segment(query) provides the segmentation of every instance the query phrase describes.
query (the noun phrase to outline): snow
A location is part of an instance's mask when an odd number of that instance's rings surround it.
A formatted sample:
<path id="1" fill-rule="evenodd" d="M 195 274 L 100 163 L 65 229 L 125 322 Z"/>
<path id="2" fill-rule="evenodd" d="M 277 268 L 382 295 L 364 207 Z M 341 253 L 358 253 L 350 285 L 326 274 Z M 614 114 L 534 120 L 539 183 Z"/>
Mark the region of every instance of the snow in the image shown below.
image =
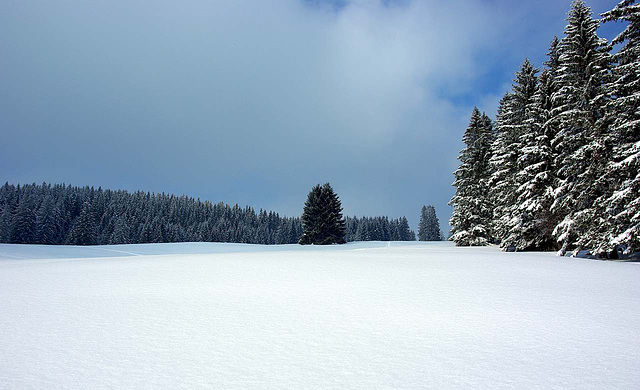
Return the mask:
<path id="1" fill-rule="evenodd" d="M 457 248 L 448 243 L 396 243 L 376 242 L 324 247 L 267 246 L 232 244 L 160 244 L 89 247 L 0 245 L 0 388 L 209 388 L 246 389 L 499 388 L 579 389 L 590 388 L 640 388 L 640 331 L 640 264 L 557 257 L 551 253 L 506 253 L 490 247 Z"/>

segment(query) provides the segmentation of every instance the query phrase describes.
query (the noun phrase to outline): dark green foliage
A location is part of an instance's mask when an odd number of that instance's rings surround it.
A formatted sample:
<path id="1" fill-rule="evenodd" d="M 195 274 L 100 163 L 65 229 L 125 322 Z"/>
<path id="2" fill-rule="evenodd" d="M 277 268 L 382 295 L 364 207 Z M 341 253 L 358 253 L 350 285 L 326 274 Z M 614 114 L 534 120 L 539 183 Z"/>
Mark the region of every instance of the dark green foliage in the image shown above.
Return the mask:
<path id="1" fill-rule="evenodd" d="M 302 233 L 300 218 L 282 218 L 277 213 L 261 211 L 257 214 L 251 207 L 230 206 L 222 203 L 214 204 L 183 196 L 137 192 L 115 191 L 90 188 L 48 184 L 16 186 L 6 183 L 0 190 L 0 242 L 85 245 L 92 244 L 118 244 L 164 242 L 193 242 L 197 241 L 254 243 L 258 244 L 297 243 Z M 285 227 L 276 240 L 276 235 L 281 225 Z"/>
<path id="2" fill-rule="evenodd" d="M 97 229 L 93 212 L 91 210 L 91 206 L 89 202 L 85 202 L 79 215 L 75 222 L 67 240 L 67 244 L 74 245 L 95 245 L 97 242 Z"/>
<path id="3" fill-rule="evenodd" d="M 421 216 L 418 228 L 418 237 L 419 241 L 440 241 L 442 238 L 439 221 L 437 217 L 436 212 L 434 206 L 430 205 L 428 206 L 423 206 L 421 212 Z"/>
<path id="4" fill-rule="evenodd" d="M 59 242 L 61 233 L 60 218 L 60 213 L 51 196 L 47 196 L 40 207 L 36 218 L 37 234 L 36 242 L 44 244 L 54 244 Z"/>
<path id="5" fill-rule="evenodd" d="M 303 245 L 310 244 L 317 244 L 321 245 L 334 244 L 342 244 L 346 242 L 345 236 L 346 232 L 346 224 L 342 214 L 342 208 L 338 197 L 333 190 L 328 182 L 323 185 L 317 185 L 312 188 L 308 195 L 301 218 L 304 231 L 299 243 Z"/>
<path id="6" fill-rule="evenodd" d="M 359 218 L 354 216 L 346 218 L 346 224 L 347 228 L 346 239 L 348 242 L 355 241 L 415 241 L 416 237 L 414 232 L 410 228 L 406 217 L 391 220 L 387 217 L 365 217 Z"/>
<path id="7" fill-rule="evenodd" d="M 127 244 L 131 243 L 131 233 L 128 222 L 125 217 L 116 216 L 116 221 L 113 230 L 112 234 L 110 235 L 108 243 L 111 244 Z M 174 241 L 173 239 L 168 241 Z"/>
<path id="8" fill-rule="evenodd" d="M 15 243 L 36 243 L 36 214 L 33 200 L 28 197 L 20 202 L 16 210 L 10 230 L 10 242 Z"/>

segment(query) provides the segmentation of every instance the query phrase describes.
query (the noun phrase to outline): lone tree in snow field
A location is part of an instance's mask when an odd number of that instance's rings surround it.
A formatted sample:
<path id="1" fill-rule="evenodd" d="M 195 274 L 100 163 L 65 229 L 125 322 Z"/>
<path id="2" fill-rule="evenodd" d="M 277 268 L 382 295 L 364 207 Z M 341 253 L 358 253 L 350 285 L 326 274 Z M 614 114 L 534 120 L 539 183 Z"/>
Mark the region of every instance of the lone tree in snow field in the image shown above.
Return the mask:
<path id="1" fill-rule="evenodd" d="M 329 244 L 345 244 L 346 227 L 342 212 L 341 202 L 328 182 L 322 186 L 318 184 L 312 188 L 305 203 L 302 218 L 302 223 L 304 232 L 299 242 L 301 245 L 312 244 L 326 245 Z"/>

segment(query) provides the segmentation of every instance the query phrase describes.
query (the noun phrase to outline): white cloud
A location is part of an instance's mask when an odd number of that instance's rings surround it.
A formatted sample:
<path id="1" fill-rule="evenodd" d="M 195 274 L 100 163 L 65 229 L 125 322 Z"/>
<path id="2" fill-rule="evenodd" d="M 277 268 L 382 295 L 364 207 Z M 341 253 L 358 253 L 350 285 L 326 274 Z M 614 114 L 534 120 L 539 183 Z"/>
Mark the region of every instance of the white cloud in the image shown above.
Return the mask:
<path id="1" fill-rule="evenodd" d="M 276 207 L 288 214 L 295 214 L 310 185 L 328 180 L 345 189 L 344 205 L 348 213 L 406 215 L 414 222 L 422 203 L 434 203 L 442 214 L 451 192 L 451 175 L 471 107 L 477 103 L 493 109 L 496 90 L 478 91 L 479 85 L 486 85 L 487 66 L 504 58 L 521 57 L 511 44 L 520 35 L 508 15 L 521 15 L 536 7 L 484 1 L 406 1 L 385 5 L 379 1 L 352 1 L 339 10 L 294 0 L 249 1 L 117 1 L 19 2 L 0 6 L 1 65 L 0 126 L 15 129 L 0 147 L 1 163 L 8 177 L 17 181 L 57 181 L 194 194 L 218 201 L 249 203 L 258 207 Z"/>

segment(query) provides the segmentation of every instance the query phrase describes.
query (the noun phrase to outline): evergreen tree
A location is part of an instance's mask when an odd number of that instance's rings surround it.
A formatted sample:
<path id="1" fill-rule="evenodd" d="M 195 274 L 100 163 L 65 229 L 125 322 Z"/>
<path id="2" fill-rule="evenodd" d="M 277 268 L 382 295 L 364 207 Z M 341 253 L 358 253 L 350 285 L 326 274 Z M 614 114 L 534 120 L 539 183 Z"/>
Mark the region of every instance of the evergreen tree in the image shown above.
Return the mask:
<path id="1" fill-rule="evenodd" d="M 109 244 L 127 244 L 131 243 L 130 237 L 131 233 L 127 219 L 125 216 L 117 216 L 113 231 L 109 239 Z"/>
<path id="2" fill-rule="evenodd" d="M 36 242 L 37 233 L 36 222 L 36 213 L 34 209 L 34 203 L 28 196 L 21 199 L 20 200 L 12 222 L 11 237 L 11 243 L 19 243 L 28 244 Z"/>
<path id="3" fill-rule="evenodd" d="M 516 207 L 514 211 L 516 222 L 512 229 L 513 244 L 516 250 L 542 250 L 557 249 L 557 244 L 552 234 L 554 228 L 558 221 L 551 209 L 553 198 L 553 185 L 555 178 L 555 169 L 553 163 L 555 158 L 551 145 L 551 141 L 555 136 L 555 128 L 552 123 L 551 113 L 554 108 L 551 98 L 556 91 L 555 77 L 559 62 L 557 49 L 559 42 L 555 36 L 548 53 L 549 58 L 545 63 L 546 67 L 542 72 L 538 80 L 536 91 L 526 113 L 526 130 L 521 138 L 522 152 L 518 162 L 520 169 L 517 179 L 519 185 L 515 193 Z"/>
<path id="4" fill-rule="evenodd" d="M 289 237 L 291 229 L 291 224 L 289 220 L 283 219 L 277 229 L 275 237 L 275 243 L 278 244 L 288 244 L 289 242 Z"/>
<path id="5" fill-rule="evenodd" d="M 159 216 L 156 216 L 152 221 L 151 227 L 150 240 L 149 242 L 156 243 L 160 243 L 165 242 L 164 239 L 162 229 L 162 223 Z M 208 238 L 210 235 L 208 229 L 204 231 L 207 233 L 202 235 L 201 241 L 209 241 Z M 204 224 L 208 227 L 208 224 L 205 222 Z"/>
<path id="6" fill-rule="evenodd" d="M 5 243 L 11 242 L 12 233 L 13 225 L 13 214 L 9 207 L 6 204 L 5 206 L 0 214 L 0 242 Z"/>
<path id="7" fill-rule="evenodd" d="M 604 22 L 618 21 L 628 23 L 626 27 L 611 43 L 624 43 L 624 45 L 613 57 L 618 65 L 612 70 L 613 76 L 606 89 L 615 97 L 606 105 L 607 112 L 612 118 L 610 138 L 615 142 L 606 171 L 597 182 L 608 189 L 595 203 L 605 207 L 602 220 L 597 222 L 603 231 L 596 232 L 592 240 L 595 253 L 608 253 L 621 244 L 629 252 L 640 250 L 640 174 L 640 100 L 640 4 L 635 0 L 623 0 L 610 11 L 602 14 Z"/>
<path id="8" fill-rule="evenodd" d="M 491 122 L 485 114 L 480 114 L 478 109 L 474 108 L 469 125 L 463 137 L 466 148 L 461 151 L 459 156 L 460 164 L 459 168 L 454 172 L 455 180 L 453 184 L 456 188 L 456 193 L 449 203 L 454 208 L 450 223 L 452 225 L 451 238 L 458 246 L 485 245 L 490 242 L 491 207 L 487 191 L 487 182 L 489 178 L 489 160 L 491 156 L 490 146 L 492 141 L 492 129 Z"/>
<path id="9" fill-rule="evenodd" d="M 538 70 L 526 59 L 512 84 L 512 92 L 506 94 L 502 100 L 495 126 L 496 138 L 492 145 L 492 156 L 490 161 L 492 173 L 489 183 L 489 191 L 493 206 L 493 234 L 500 242 L 501 246 L 505 248 L 514 246 L 517 235 L 513 234 L 518 224 L 518 219 L 516 190 L 519 186 L 518 179 L 518 172 L 520 171 L 519 160 L 522 155 L 524 137 L 528 131 L 526 119 L 531 106 L 536 88 Z"/>
<path id="10" fill-rule="evenodd" d="M 300 240 L 299 244 L 341 244 L 345 243 L 346 226 L 342 214 L 342 208 L 338 197 L 333 190 L 328 182 L 321 186 L 316 184 L 309 193 L 303 210 L 302 221 L 304 232 Z"/>
<path id="11" fill-rule="evenodd" d="M 368 232 L 368 223 L 363 217 L 363 219 L 359 221 L 356 231 L 355 237 L 355 241 L 368 241 L 370 240 Z M 398 233 L 398 237 L 400 237 L 399 234 L 399 230 Z"/>
<path id="12" fill-rule="evenodd" d="M 7 183 L 0 187 L 0 242 L 12 242 L 12 238 L 25 243 L 23 230 L 27 230 L 26 236 L 34 236 L 29 241 L 35 243 L 60 244 L 68 243 L 121 244 L 151 242 L 179 242 L 192 241 L 237 242 L 264 244 L 298 243 L 303 234 L 302 219 L 280 217 L 277 213 L 261 210 L 257 213 L 250 207 L 229 206 L 223 203 L 214 204 L 185 196 L 120 191 L 116 191 L 61 185 L 36 185 L 14 186 Z M 381 240 L 400 239 L 398 227 L 401 221 L 384 217 L 349 219 L 350 241 L 355 240 L 361 225 L 366 231 L 366 239 L 376 239 Z M 408 227 L 407 221 L 403 239 L 414 239 L 415 234 Z M 94 215 L 86 229 L 87 213 Z M 87 238 L 87 230 L 92 233 L 93 238 Z M 18 213 L 20 202 L 22 206 Z"/>
<path id="13" fill-rule="evenodd" d="M 56 244 L 59 240 L 61 228 L 59 224 L 60 216 L 58 208 L 55 205 L 51 196 L 47 196 L 40 207 L 37 214 L 36 220 L 37 234 L 36 233 L 38 243 L 47 244 Z"/>
<path id="14" fill-rule="evenodd" d="M 414 241 L 416 240 L 415 233 L 410 229 L 408 221 L 406 217 L 402 217 L 399 222 L 398 227 L 401 242 L 402 241 Z M 389 240 L 385 238 L 384 240 Z"/>
<path id="15" fill-rule="evenodd" d="M 13 217 L 18 203 L 16 187 L 7 183 L 0 189 L 0 194 L 2 194 L 2 198 L 0 200 L 2 203 L 2 213 L 0 213 L 0 242 L 6 243 L 10 243 L 12 239 L 14 226 L 13 224 L 14 220 Z"/>
<path id="16" fill-rule="evenodd" d="M 578 243 L 580 237 L 586 235 L 590 226 L 594 223 L 594 202 L 601 189 L 593 184 L 601 175 L 607 160 L 608 149 L 603 134 L 606 130 L 607 119 L 604 115 L 604 109 L 607 97 L 604 86 L 609 74 L 611 60 L 606 40 L 599 38 L 597 34 L 598 22 L 592 18 L 592 13 L 582 0 L 574 0 L 567 19 L 568 23 L 558 49 L 560 65 L 558 69 L 557 78 L 559 88 L 552 98 L 557 108 L 554 113 L 558 131 L 552 143 L 557 157 L 555 164 L 558 170 L 558 178 L 552 210 L 560 214 L 563 218 L 553 231 L 557 241 L 562 243 L 560 254 Z"/>
<path id="17" fill-rule="evenodd" d="M 418 239 L 421 241 L 440 241 L 442 236 L 438 219 L 436 213 L 435 209 L 432 205 L 426 206 L 423 205 L 421 212 L 421 216 L 418 229 Z"/>
<path id="18" fill-rule="evenodd" d="M 91 206 L 89 202 L 85 202 L 82 207 L 81 211 L 75 222 L 67 240 L 67 243 L 71 245 L 96 245 L 97 229 L 94 216 L 91 210 Z"/>

